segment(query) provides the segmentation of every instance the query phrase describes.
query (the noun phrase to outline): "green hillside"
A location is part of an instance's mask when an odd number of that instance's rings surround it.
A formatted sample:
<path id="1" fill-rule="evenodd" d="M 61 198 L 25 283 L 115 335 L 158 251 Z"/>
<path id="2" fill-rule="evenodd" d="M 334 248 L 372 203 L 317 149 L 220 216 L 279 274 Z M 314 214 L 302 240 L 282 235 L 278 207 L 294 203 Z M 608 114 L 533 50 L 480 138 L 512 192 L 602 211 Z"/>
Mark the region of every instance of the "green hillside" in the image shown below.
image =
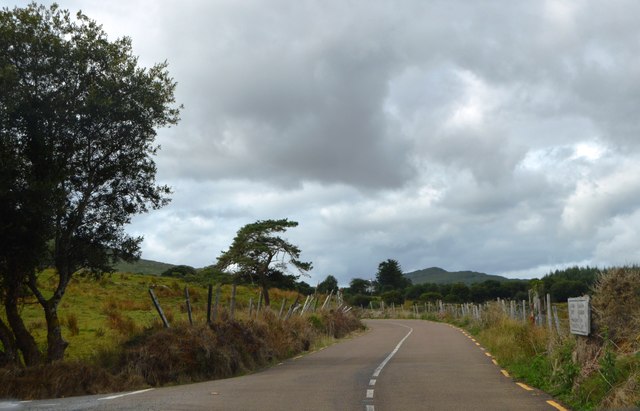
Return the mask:
<path id="1" fill-rule="evenodd" d="M 163 272 L 170 268 L 176 265 L 149 260 L 141 259 L 133 263 L 129 263 L 122 261 L 114 265 L 115 270 L 118 272 L 138 274 L 146 274 L 159 275 Z"/>
<path id="2" fill-rule="evenodd" d="M 468 285 L 483 282 L 487 280 L 494 280 L 502 282 L 511 280 L 505 277 L 477 272 L 471 271 L 466 271 L 450 272 L 438 267 L 432 267 L 403 274 L 411 280 L 413 284 L 432 283 L 438 284 L 457 283 L 463 283 Z"/>

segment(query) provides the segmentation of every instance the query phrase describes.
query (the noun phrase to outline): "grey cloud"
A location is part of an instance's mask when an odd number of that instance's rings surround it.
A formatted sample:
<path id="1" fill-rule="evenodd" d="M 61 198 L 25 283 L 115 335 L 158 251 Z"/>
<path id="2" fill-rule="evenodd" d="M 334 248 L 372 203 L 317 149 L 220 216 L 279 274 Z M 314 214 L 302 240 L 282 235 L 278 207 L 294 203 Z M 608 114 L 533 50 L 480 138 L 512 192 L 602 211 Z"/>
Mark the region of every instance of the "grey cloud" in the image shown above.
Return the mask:
<path id="1" fill-rule="evenodd" d="M 186 31 L 171 30 L 169 41 L 174 44 L 186 43 L 198 33 L 205 45 L 201 48 L 186 47 L 181 51 L 189 65 L 178 63 L 176 70 L 190 92 L 185 117 L 196 116 L 195 129 L 181 129 L 190 144 L 184 145 L 177 135 L 164 143 L 177 155 L 167 157 L 168 164 L 182 176 L 197 174 L 206 179 L 245 177 L 275 181 L 317 181 L 344 183 L 367 187 L 398 186 L 413 173 L 406 159 L 410 147 L 389 128 L 381 104 L 386 94 L 388 78 L 398 65 L 392 44 L 374 36 L 378 26 L 369 27 L 354 15 L 345 15 L 342 23 L 336 14 L 342 7 L 321 8 L 318 15 L 312 15 L 305 4 L 284 7 L 281 13 L 235 6 L 230 21 L 220 21 L 207 12 L 208 5 L 189 3 L 167 25 L 172 28 L 188 18 L 192 23 Z M 202 30 L 202 25 L 213 26 L 212 30 Z M 189 112 L 189 102 L 194 108 L 193 114 Z M 193 66 L 194 59 L 202 63 Z M 188 156 L 191 162 L 181 161 Z"/>
<path id="2" fill-rule="evenodd" d="M 143 63 L 166 60 L 178 84 L 178 99 L 185 107 L 179 127 L 160 131 L 159 178 L 175 188 L 174 202 L 167 208 L 136 219 L 130 230 L 146 236 L 144 257 L 200 266 L 213 262 L 219 251 L 228 247 L 238 227 L 258 219 L 288 217 L 301 223 L 290 235 L 316 267 L 310 284 L 332 273 L 345 285 L 353 276 L 372 277 L 379 261 L 396 257 L 406 270 L 433 266 L 539 277 L 549 268 L 575 263 L 605 264 L 636 261 L 638 232 L 637 178 L 640 70 L 636 16 L 640 14 L 640 5 L 634 1 L 608 2 L 403 1 L 297 2 L 282 1 L 158 2 L 148 0 L 114 4 L 96 1 L 72 2 L 62 7 L 81 8 L 116 35 L 129 34 Z M 586 146 L 587 155 L 580 157 L 580 146 Z"/>

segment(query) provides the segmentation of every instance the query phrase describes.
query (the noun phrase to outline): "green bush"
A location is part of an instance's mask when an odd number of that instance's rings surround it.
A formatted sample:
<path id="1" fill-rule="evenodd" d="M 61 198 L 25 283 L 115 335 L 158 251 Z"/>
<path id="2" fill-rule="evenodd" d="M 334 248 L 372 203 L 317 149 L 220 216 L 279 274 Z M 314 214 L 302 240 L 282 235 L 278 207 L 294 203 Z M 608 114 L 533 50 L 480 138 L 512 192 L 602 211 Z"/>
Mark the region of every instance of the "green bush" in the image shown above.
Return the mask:
<path id="1" fill-rule="evenodd" d="M 369 307 L 370 303 L 373 299 L 373 297 L 368 295 L 358 294 L 348 297 L 348 301 L 351 306 L 358 307 L 362 307 L 366 308 Z"/>
<path id="2" fill-rule="evenodd" d="M 400 291 L 396 290 L 390 290 L 392 291 L 387 291 L 383 293 L 382 292 L 381 298 L 384 302 L 385 304 L 389 305 L 393 304 L 398 305 L 400 305 L 404 303 L 404 297 L 402 293 Z"/>

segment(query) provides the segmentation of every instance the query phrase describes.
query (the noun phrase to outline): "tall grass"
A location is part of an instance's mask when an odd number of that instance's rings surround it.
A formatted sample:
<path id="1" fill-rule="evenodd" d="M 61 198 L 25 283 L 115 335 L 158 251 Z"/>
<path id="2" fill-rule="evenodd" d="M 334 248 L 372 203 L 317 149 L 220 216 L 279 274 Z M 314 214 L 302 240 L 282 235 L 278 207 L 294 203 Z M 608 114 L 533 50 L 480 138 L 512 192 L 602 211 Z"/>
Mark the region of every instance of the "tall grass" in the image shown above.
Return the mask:
<path id="1" fill-rule="evenodd" d="M 602 274 L 594 288 L 592 297 L 593 317 L 592 332 L 590 336 L 560 335 L 545 328 L 509 319 L 498 304 L 494 304 L 482 315 L 482 321 L 446 319 L 469 329 L 494 356 L 501 365 L 509 370 L 512 375 L 552 394 L 576 409 L 584 410 L 597 409 L 631 409 L 640 407 L 640 269 L 636 267 L 625 267 L 608 270 Z"/>
<path id="2" fill-rule="evenodd" d="M 263 310 L 260 315 L 252 318 L 232 320 L 222 314 L 221 320 L 210 325 L 202 324 L 192 326 L 185 322 L 180 322 L 167 329 L 157 325 L 136 331 L 127 329 L 122 332 L 133 336 L 110 348 L 103 347 L 84 361 L 69 361 L 36 368 L 8 368 L 0 370 L 0 397 L 15 397 L 23 399 L 45 398 L 96 393 L 191 382 L 228 377 L 247 373 L 301 353 L 362 328 L 362 324 L 354 315 L 337 310 L 302 316 L 296 314 L 287 320 L 281 320 L 272 310 Z M 105 307 L 116 327 L 124 327 L 119 322 L 128 322 L 114 310 L 111 304 Z"/>

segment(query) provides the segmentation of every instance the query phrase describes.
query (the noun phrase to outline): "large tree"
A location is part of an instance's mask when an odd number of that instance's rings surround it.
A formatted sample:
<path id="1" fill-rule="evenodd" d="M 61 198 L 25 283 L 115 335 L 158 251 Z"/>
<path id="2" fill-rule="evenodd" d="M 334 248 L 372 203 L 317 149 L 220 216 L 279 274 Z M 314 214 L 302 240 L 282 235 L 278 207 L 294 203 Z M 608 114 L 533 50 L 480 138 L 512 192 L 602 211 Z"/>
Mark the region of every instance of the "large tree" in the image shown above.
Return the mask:
<path id="1" fill-rule="evenodd" d="M 0 212 L 0 278 L 7 323 L 0 321 L 0 335 L 6 358 L 16 360 L 18 349 L 27 365 L 41 363 L 42 355 L 19 315 L 19 303 L 30 294 L 42 306 L 47 325 L 47 360 L 52 361 L 63 358 L 67 344 L 62 337 L 57 308 L 74 273 L 82 267 L 100 273 L 111 270 L 111 264 L 118 259 L 132 260 L 138 257 L 141 238 L 130 237 L 123 229 L 133 215 L 163 206 L 168 202 L 169 187 L 155 184 L 156 168 L 154 161 L 156 128 L 178 122 L 179 108 L 174 105 L 175 82 L 169 77 L 165 63 L 142 69 L 133 53 L 130 39 L 122 38 L 110 41 L 100 25 L 79 12 L 75 17 L 54 5 L 48 8 L 31 3 L 28 7 L 0 10 Z M 57 281 L 53 290 L 42 290 L 37 280 L 38 269 L 46 264 L 55 267 Z"/>
<path id="2" fill-rule="evenodd" d="M 285 219 L 278 220 L 261 220 L 244 226 L 237 233 L 229 249 L 220 255 L 215 266 L 219 270 L 233 272 L 237 280 L 247 282 L 255 282 L 261 286 L 266 307 L 270 305 L 269 292 L 269 286 L 274 285 L 273 280 L 280 278 L 287 272 L 289 266 L 293 266 L 301 275 L 312 269 L 312 263 L 299 260 L 301 251 L 298 247 L 276 234 L 285 232 L 289 228 L 296 227 L 299 223 Z M 295 277 L 299 279 L 299 274 Z"/>
<path id="3" fill-rule="evenodd" d="M 376 280 L 378 288 L 378 292 L 382 292 L 394 290 L 402 290 L 412 284 L 411 281 L 403 275 L 400 265 L 395 259 L 388 259 L 380 263 L 376 275 Z"/>

